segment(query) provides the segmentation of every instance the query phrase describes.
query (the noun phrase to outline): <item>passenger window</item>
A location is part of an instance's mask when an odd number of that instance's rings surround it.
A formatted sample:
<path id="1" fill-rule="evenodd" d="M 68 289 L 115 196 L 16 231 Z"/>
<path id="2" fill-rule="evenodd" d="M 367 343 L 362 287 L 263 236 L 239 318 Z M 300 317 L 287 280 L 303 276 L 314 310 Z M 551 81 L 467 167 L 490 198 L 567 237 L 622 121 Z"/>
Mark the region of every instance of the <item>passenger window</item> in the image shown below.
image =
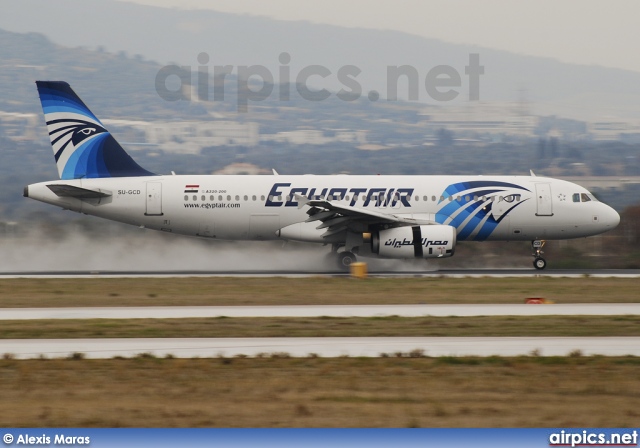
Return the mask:
<path id="1" fill-rule="evenodd" d="M 432 196 L 432 201 L 435 202 L 436 200 L 436 196 Z M 442 201 L 442 198 L 441 199 Z"/>
<path id="2" fill-rule="evenodd" d="M 574 193 L 572 199 L 573 197 L 573 201 L 574 203 L 576 202 L 580 202 L 580 194 L 578 193 Z"/>
<path id="3" fill-rule="evenodd" d="M 587 194 L 583 193 L 581 195 L 581 201 L 583 202 L 587 202 L 591 201 L 591 200 Z"/>

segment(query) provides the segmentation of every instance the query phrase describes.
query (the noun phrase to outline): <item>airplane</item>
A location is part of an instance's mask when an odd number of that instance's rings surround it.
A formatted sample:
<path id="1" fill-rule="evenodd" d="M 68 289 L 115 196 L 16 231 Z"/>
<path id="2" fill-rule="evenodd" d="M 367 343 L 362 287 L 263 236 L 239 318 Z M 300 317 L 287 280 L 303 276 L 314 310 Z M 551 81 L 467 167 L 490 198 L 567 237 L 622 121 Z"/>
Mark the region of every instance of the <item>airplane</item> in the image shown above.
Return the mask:
<path id="1" fill-rule="evenodd" d="M 146 170 L 133 160 L 65 81 L 36 81 L 60 179 L 28 185 L 24 189 L 24 196 L 69 210 L 150 229 L 217 240 L 278 240 L 317 243 L 331 246 L 330 255 L 341 269 L 346 269 L 361 256 L 397 259 L 435 259 L 453 256 L 459 241 L 531 241 L 535 269 L 544 269 L 548 263 L 542 256 L 542 248 L 547 240 L 581 238 L 599 234 L 615 228 L 620 220 L 618 213 L 581 186 L 563 180 L 537 176 L 532 172 L 527 176 L 431 175 L 427 176 L 373 175 L 280 175 L 274 170 L 272 175 L 159 175 Z"/>

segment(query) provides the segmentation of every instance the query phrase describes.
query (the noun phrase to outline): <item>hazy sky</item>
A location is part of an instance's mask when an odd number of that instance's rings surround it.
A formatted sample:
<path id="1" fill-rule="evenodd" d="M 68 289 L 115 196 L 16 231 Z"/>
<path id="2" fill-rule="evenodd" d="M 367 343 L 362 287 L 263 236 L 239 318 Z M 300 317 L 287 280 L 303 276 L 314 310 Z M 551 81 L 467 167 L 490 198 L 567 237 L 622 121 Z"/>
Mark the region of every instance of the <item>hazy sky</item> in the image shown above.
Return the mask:
<path id="1" fill-rule="evenodd" d="M 637 53 L 640 46 L 640 28 L 637 23 L 640 16 L 640 2 L 636 0 L 612 0 L 608 2 L 591 0 L 393 0 L 325 0 L 321 1 L 291 0 L 124 0 L 149 5 L 189 9 L 200 8 L 236 13 L 260 15 L 287 20 L 304 20 L 342 26 L 397 30 L 456 43 L 472 43 L 482 46 L 539 56 L 553 57 L 565 62 L 600 65 L 640 71 L 640 58 Z"/>

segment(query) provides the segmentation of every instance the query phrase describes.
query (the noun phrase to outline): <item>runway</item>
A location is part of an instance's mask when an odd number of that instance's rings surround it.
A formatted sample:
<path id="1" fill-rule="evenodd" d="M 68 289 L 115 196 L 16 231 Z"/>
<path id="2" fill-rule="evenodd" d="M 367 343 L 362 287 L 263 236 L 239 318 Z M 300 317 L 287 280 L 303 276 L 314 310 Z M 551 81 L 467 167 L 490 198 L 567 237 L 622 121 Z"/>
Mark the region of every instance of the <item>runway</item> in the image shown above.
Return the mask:
<path id="1" fill-rule="evenodd" d="M 410 317 L 431 316 L 438 317 L 455 316 L 459 317 L 482 316 L 540 316 L 561 315 L 565 316 L 580 315 L 586 316 L 609 315 L 640 315 L 640 303 L 590 303 L 586 304 L 559 304 L 537 305 L 515 304 L 481 304 L 431 305 L 427 304 L 409 305 L 344 305 L 272 306 L 174 306 L 152 307 L 110 307 L 62 308 L 0 308 L 0 320 L 67 319 L 152 319 L 236 317 L 241 318 L 278 317 L 304 318 L 325 316 L 330 317 L 378 317 L 389 316 Z"/>
<path id="2" fill-rule="evenodd" d="M 622 356 L 627 355 L 640 356 L 640 337 L 407 337 L 375 338 L 232 338 L 74 339 L 0 339 L 0 353 L 14 355 L 17 359 L 67 357 L 74 353 L 82 353 L 88 358 L 130 357 L 145 353 L 160 357 L 170 355 L 176 357 L 259 356 L 285 352 L 288 356 L 303 357 L 313 354 L 324 357 L 354 356 L 377 357 L 384 353 L 391 356 L 401 353 L 407 354 L 411 352 L 428 356 L 517 356 L 521 355 L 564 356 L 578 352 L 584 355 Z M 454 305 L 425 303 L 412 305 L 262 306 L 184 306 L 139 307 L 29 308 L 0 308 L 0 321 L 44 319 L 158 319 L 234 317 L 241 318 L 279 317 L 298 318 L 323 317 L 377 317 L 390 316 L 409 317 L 432 316 L 563 316 L 640 315 L 640 303 L 609 303 L 528 305 L 522 304 L 468 304 Z M 28 274 L 36 278 L 55 277 L 85 278 L 100 277 L 247 276 L 258 276 L 254 273 L 204 272 L 122 273 L 69 272 Z M 382 273 L 378 276 L 479 276 L 521 276 L 542 275 L 537 271 L 499 270 L 461 270 L 426 273 Z M 640 271 L 547 271 L 543 275 L 562 276 L 578 276 L 627 277 L 640 276 Z M 260 276 L 280 275 L 284 276 L 347 275 L 343 274 L 293 273 L 268 273 L 260 272 Z M 18 275 L 12 274 L 3 278 L 15 278 L 29 276 L 23 273 Z"/>
<path id="3" fill-rule="evenodd" d="M 0 279 L 31 278 L 167 278 L 194 277 L 312 277 L 317 276 L 340 277 L 348 277 L 349 273 L 338 271 L 316 270 L 253 270 L 179 271 L 93 271 L 32 271 L 0 272 Z M 498 278 L 515 277 L 578 277 L 640 278 L 640 270 L 634 269 L 623 270 L 619 269 L 573 270 L 566 269 L 558 270 L 549 269 L 542 271 L 531 269 L 452 269 L 444 270 L 423 271 L 419 270 L 399 271 L 378 271 L 374 270 L 369 272 L 370 277 L 449 277 L 453 278 L 474 277 L 494 277 Z"/>
<path id="4" fill-rule="evenodd" d="M 169 355 L 180 358 L 201 357 L 211 358 L 220 356 L 231 357 L 239 355 L 254 356 L 268 356 L 277 353 L 295 357 L 305 357 L 313 354 L 323 357 L 377 357 L 384 353 L 393 357 L 397 353 L 408 354 L 412 352 L 434 357 L 445 356 L 514 356 L 524 355 L 549 356 L 566 356 L 579 351 L 581 355 L 640 356 L 640 337 L 476 337 L 472 338 L 442 337 L 418 337 L 366 338 L 227 338 L 125 339 L 64 339 L 42 340 L 0 340 L 1 353 L 10 353 L 18 359 L 67 357 L 74 353 L 83 353 L 88 358 L 111 358 L 115 356 L 130 357 L 145 353 L 160 357 Z"/>

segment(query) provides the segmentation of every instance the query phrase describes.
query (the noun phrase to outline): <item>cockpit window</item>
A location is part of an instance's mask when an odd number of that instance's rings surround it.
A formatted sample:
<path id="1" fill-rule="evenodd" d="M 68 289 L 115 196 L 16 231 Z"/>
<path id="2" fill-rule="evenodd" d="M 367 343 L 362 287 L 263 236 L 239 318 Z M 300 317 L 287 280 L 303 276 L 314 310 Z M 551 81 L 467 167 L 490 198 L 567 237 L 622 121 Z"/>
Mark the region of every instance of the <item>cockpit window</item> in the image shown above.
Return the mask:
<path id="1" fill-rule="evenodd" d="M 573 193 L 572 198 L 573 202 L 584 202 L 597 201 L 597 199 L 592 194 L 584 193 Z"/>

